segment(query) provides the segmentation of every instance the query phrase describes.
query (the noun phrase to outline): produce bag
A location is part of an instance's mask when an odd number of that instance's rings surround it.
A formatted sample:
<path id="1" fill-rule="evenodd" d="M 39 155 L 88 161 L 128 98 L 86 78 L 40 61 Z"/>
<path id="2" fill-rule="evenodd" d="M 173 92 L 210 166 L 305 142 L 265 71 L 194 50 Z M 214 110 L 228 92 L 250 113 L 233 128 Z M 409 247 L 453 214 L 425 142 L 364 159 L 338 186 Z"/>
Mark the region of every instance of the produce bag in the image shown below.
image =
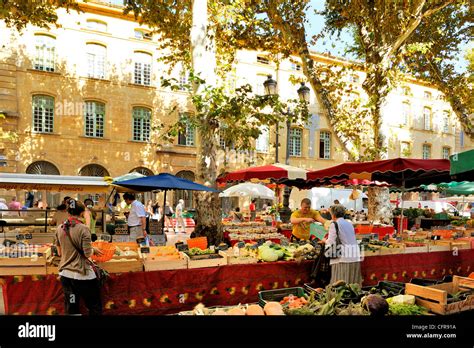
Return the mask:
<path id="1" fill-rule="evenodd" d="M 314 236 L 318 239 L 321 240 L 325 237 L 328 232 L 324 227 L 323 225 L 316 223 L 311 223 L 310 226 L 310 236 Z"/>

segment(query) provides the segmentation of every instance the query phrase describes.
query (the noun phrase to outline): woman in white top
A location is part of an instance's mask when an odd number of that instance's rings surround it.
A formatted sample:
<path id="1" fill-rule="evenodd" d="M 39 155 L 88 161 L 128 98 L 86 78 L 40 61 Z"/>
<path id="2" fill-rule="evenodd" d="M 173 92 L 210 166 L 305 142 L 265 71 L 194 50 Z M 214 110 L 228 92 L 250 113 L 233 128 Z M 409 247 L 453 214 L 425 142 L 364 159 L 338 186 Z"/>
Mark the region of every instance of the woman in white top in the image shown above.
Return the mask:
<path id="1" fill-rule="evenodd" d="M 322 240 L 325 242 L 326 248 L 336 245 L 337 257 L 330 260 L 331 270 L 331 278 L 330 283 L 332 284 L 340 280 L 342 280 L 349 284 L 354 283 L 362 284 L 361 266 L 360 268 L 361 259 L 360 248 L 357 242 L 354 229 L 352 223 L 344 219 L 345 207 L 341 205 L 333 205 L 330 209 L 332 220 L 329 230 L 328 238 Z M 340 244 L 336 244 L 337 236 L 339 237 Z"/>

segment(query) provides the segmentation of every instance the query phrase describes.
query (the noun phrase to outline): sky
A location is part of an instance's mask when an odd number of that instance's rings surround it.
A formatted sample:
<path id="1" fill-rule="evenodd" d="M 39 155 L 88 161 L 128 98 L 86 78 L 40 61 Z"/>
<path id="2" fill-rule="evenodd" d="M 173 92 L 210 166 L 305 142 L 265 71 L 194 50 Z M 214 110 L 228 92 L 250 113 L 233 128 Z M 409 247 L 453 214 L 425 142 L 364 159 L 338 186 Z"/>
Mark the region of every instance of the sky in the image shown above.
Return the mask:
<path id="1" fill-rule="evenodd" d="M 323 39 L 318 41 L 316 45 L 311 47 L 314 51 L 321 53 L 327 52 L 334 56 L 340 57 L 353 60 L 356 60 L 354 56 L 344 52 L 346 48 L 353 43 L 353 41 L 350 33 L 346 29 L 338 39 L 336 36 Z M 324 17 L 315 14 L 312 9 L 308 14 L 310 21 L 306 28 L 307 32 L 310 36 L 320 33 L 324 25 Z M 468 63 L 464 58 L 465 53 L 468 48 L 474 48 L 474 41 L 471 42 L 462 46 L 462 53 L 458 61 L 455 65 L 457 71 L 462 72 L 466 71 Z M 313 9 L 320 10 L 324 9 L 325 0 L 311 0 L 310 2 Z"/>

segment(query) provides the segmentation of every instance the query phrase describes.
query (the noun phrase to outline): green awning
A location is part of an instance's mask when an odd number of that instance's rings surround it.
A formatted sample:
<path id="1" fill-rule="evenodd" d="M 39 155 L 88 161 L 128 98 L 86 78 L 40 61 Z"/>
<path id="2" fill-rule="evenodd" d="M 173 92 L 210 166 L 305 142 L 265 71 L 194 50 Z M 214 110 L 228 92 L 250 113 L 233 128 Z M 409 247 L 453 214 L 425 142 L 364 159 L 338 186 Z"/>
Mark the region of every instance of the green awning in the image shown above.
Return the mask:
<path id="1" fill-rule="evenodd" d="M 474 182 L 465 182 L 456 186 L 448 188 L 446 191 L 447 194 L 454 195 L 470 195 L 474 194 Z"/>
<path id="2" fill-rule="evenodd" d="M 474 176 L 474 149 L 467 151 L 463 152 L 450 156 L 450 174 L 452 178 L 459 181 L 462 180 L 473 180 Z"/>

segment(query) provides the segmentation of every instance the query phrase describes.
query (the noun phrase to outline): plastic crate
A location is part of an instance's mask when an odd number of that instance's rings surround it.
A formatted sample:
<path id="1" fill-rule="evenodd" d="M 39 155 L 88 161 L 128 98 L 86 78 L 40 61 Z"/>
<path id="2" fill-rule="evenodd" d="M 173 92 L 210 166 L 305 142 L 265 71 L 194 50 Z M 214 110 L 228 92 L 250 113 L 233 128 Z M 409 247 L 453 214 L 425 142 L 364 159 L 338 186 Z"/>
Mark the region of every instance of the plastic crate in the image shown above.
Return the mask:
<path id="1" fill-rule="evenodd" d="M 439 284 L 443 282 L 443 280 L 430 279 L 416 278 L 412 278 L 410 281 L 411 285 L 412 284 L 423 286 L 427 286 Z"/>
<path id="2" fill-rule="evenodd" d="M 280 302 L 285 296 L 293 295 L 297 297 L 301 297 L 306 295 L 304 288 L 300 287 L 295 287 L 291 288 L 287 288 L 271 290 L 264 291 L 260 291 L 258 294 L 259 302 L 259 306 L 264 307 L 267 302 L 275 301 Z"/>
<path id="3" fill-rule="evenodd" d="M 188 239 L 186 242 L 189 248 L 189 249 L 194 248 L 199 248 L 203 250 L 207 249 L 208 246 L 207 241 L 207 237 L 198 237 L 196 238 Z"/>

